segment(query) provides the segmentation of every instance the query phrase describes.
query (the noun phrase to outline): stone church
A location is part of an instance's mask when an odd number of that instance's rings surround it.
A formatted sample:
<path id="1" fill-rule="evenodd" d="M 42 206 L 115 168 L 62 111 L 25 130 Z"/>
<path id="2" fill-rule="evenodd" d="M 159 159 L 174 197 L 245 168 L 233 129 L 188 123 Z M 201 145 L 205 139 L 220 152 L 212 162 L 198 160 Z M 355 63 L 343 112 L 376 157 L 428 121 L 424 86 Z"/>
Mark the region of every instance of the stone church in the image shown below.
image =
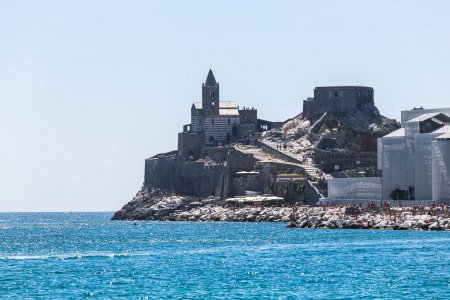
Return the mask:
<path id="1" fill-rule="evenodd" d="M 244 140 L 254 134 L 258 129 L 257 109 L 251 108 L 240 108 L 235 101 L 220 101 L 220 85 L 216 80 L 210 68 L 206 80 L 202 85 L 202 101 L 193 103 L 191 107 L 191 123 L 183 126 L 183 132 L 179 133 L 178 140 L 178 152 L 186 158 L 190 157 L 197 158 L 200 154 L 203 147 L 208 146 L 212 146 L 225 145 L 240 140 Z"/>

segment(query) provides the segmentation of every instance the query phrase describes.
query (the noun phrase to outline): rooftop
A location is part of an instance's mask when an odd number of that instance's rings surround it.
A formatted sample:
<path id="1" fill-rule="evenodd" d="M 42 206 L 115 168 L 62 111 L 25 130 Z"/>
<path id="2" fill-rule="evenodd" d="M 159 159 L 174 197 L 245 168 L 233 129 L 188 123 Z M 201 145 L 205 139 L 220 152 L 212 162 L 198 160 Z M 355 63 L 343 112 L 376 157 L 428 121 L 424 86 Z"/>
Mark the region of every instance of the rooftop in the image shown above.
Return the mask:
<path id="1" fill-rule="evenodd" d="M 205 83 L 205 86 L 216 86 L 217 84 L 216 80 L 215 79 L 214 75 L 211 69 L 210 69 L 207 76 Z"/>
<path id="2" fill-rule="evenodd" d="M 449 133 L 450 131 L 450 125 L 446 125 L 432 132 L 435 133 L 440 133 L 444 134 L 445 133 Z"/>
<path id="3" fill-rule="evenodd" d="M 229 108 L 231 109 L 226 108 L 224 109 L 220 108 L 219 111 L 219 115 L 228 116 L 238 116 L 239 114 L 239 112 L 237 108 Z"/>
<path id="4" fill-rule="evenodd" d="M 450 132 L 448 133 L 446 133 L 437 137 L 438 140 L 450 140 Z"/>
<path id="5" fill-rule="evenodd" d="M 401 137 L 405 136 L 405 128 L 401 128 L 389 134 L 384 136 L 385 137 Z"/>
<path id="6" fill-rule="evenodd" d="M 373 88 L 372 87 L 362 86 L 324 86 L 320 87 L 315 87 L 316 90 L 321 90 L 338 89 L 368 89 L 373 90 Z"/>
<path id="7" fill-rule="evenodd" d="M 432 112 L 430 113 L 426 113 L 412 119 L 406 122 L 414 123 L 412 122 L 419 122 L 424 121 L 428 119 L 432 118 L 442 113 L 438 112 Z"/>
<path id="8" fill-rule="evenodd" d="M 219 109 L 237 109 L 237 103 L 234 101 L 219 101 Z M 194 102 L 193 104 L 196 110 L 197 109 L 202 109 L 202 102 Z"/>

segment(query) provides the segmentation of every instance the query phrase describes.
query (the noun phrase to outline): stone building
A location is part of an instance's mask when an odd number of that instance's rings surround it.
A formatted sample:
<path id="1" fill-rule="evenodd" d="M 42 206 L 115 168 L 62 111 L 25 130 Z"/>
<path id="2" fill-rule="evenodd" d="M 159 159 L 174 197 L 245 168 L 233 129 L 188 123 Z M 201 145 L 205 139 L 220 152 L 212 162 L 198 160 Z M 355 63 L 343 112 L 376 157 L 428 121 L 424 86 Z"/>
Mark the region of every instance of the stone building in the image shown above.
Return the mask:
<path id="1" fill-rule="evenodd" d="M 349 112 L 353 112 L 357 110 L 366 110 L 366 108 L 372 109 L 375 108 L 374 101 L 374 91 L 372 87 L 356 86 L 330 86 L 326 87 L 316 87 L 314 90 L 314 97 L 303 101 L 303 115 L 310 120 L 315 121 L 326 112 L 338 116 L 342 116 Z"/>
<path id="2" fill-rule="evenodd" d="M 209 70 L 206 80 L 202 85 L 202 101 L 193 103 L 191 107 L 191 123 L 184 126 L 183 132 L 179 133 L 178 142 L 178 146 L 179 154 L 188 157 L 198 158 L 204 146 L 224 145 L 241 139 L 245 139 L 251 136 L 258 130 L 257 110 L 253 108 L 242 108 L 241 110 L 235 101 L 220 101 L 220 85 L 216 80 L 212 71 L 213 70 Z"/>

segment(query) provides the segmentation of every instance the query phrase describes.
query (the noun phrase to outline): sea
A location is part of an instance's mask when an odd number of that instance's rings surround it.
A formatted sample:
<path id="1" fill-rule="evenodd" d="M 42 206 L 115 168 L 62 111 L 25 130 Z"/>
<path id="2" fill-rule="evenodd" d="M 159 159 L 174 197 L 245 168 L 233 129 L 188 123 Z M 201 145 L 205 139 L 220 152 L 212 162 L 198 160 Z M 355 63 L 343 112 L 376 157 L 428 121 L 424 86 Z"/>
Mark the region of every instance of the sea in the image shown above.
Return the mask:
<path id="1" fill-rule="evenodd" d="M 206 223 L 142 221 L 110 221 L 112 213 L 0 213 L 0 299 L 234 299 L 450 299 L 450 232 L 311 229 L 286 228 L 286 223 L 237 223 L 215 222 Z"/>

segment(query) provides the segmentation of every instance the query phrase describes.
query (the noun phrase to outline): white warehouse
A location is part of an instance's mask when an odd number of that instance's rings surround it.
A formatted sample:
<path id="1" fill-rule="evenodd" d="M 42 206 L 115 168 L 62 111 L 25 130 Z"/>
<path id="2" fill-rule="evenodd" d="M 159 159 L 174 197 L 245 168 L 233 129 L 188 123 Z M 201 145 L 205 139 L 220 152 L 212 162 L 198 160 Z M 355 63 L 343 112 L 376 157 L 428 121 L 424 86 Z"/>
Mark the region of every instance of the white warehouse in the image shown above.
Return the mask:
<path id="1" fill-rule="evenodd" d="M 431 200 L 435 201 L 450 200 L 450 179 L 449 175 L 450 167 L 450 108 L 442 109 L 418 109 L 402 112 L 402 128 L 379 139 L 378 144 L 378 167 L 382 172 L 382 200 Z"/>

